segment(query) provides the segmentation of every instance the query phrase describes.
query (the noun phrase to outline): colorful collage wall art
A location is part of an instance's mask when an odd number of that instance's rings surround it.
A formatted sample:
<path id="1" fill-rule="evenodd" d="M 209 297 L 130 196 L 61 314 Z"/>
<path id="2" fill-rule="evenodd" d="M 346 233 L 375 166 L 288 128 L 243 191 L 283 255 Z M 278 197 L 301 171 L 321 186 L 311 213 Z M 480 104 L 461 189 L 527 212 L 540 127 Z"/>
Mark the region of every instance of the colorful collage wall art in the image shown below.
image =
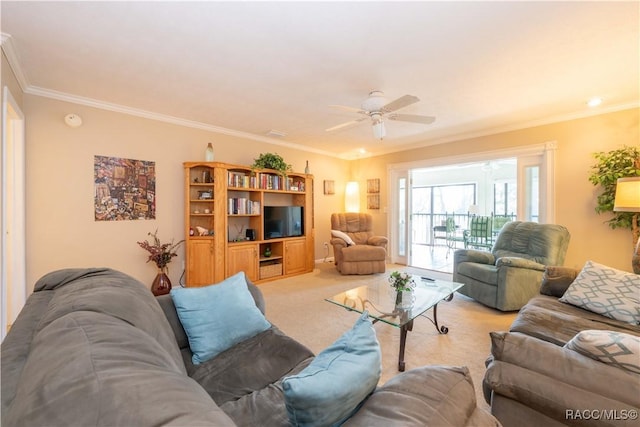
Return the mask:
<path id="1" fill-rule="evenodd" d="M 156 219 L 155 188 L 155 162 L 123 158 L 100 156 L 95 155 L 94 160 L 94 201 L 95 221 L 109 221 L 149 219 Z"/>

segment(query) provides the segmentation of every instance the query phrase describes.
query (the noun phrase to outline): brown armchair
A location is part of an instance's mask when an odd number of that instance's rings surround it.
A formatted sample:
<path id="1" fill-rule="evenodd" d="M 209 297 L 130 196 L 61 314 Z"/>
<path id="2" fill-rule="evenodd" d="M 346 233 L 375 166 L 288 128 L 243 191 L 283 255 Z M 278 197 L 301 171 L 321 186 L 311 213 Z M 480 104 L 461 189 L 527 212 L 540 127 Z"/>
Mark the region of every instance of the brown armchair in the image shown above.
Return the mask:
<path id="1" fill-rule="evenodd" d="M 363 274 L 384 273 L 386 264 L 386 246 L 388 239 L 382 236 L 374 236 L 372 229 L 372 215 L 362 213 L 333 213 L 331 217 L 331 224 L 332 236 L 331 241 L 334 251 L 335 264 L 339 272 L 344 275 L 355 274 Z"/>

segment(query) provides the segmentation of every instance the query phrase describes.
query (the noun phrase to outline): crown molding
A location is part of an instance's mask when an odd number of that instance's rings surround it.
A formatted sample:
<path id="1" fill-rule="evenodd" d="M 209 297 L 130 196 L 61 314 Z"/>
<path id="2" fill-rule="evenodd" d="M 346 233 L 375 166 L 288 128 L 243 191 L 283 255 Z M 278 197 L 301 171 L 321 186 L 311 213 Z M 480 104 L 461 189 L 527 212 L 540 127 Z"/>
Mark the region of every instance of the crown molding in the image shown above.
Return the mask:
<path id="1" fill-rule="evenodd" d="M 431 139 L 427 139 L 414 143 L 403 145 L 401 150 L 386 150 L 375 154 L 376 157 L 393 153 L 400 151 L 406 151 L 430 146 L 471 139 L 526 129 L 563 122 L 591 117 L 621 111 L 640 108 L 640 101 L 635 101 L 606 107 L 589 108 L 588 110 L 553 116 L 541 119 L 496 127 L 486 128 L 481 130 L 463 133 L 459 133 Z M 347 155 L 341 158 L 347 160 L 353 160 L 371 157 L 370 155 L 359 156 L 356 154 L 351 156 Z"/>
<path id="2" fill-rule="evenodd" d="M 14 74 L 23 92 L 25 92 L 29 85 L 28 80 L 20 64 L 20 61 L 11 35 L 7 33 L 0 33 L 1 47 Z"/>
<path id="3" fill-rule="evenodd" d="M 28 86 L 24 92 L 31 95 L 39 96 L 90 107 L 149 119 L 191 128 L 193 128 L 240 138 L 248 139 L 314 153 L 332 157 L 336 157 L 335 153 L 317 149 L 290 142 L 282 141 L 277 139 L 255 134 L 222 127 L 200 122 L 125 106 L 85 97 L 73 95 L 66 93 L 34 86 Z"/>

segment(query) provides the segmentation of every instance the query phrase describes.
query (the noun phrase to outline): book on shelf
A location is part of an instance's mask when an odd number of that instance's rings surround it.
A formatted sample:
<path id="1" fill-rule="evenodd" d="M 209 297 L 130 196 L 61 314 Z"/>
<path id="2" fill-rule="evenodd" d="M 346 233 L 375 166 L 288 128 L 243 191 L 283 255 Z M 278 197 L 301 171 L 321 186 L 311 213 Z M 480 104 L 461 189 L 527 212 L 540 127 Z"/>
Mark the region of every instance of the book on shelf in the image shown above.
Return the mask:
<path id="1" fill-rule="evenodd" d="M 301 192 L 305 191 L 305 183 L 304 179 L 288 177 L 284 177 L 278 174 L 268 173 L 248 174 L 244 172 L 230 171 L 228 173 L 228 186 L 231 188 L 252 188 L 269 190 L 300 191 Z"/>
<path id="2" fill-rule="evenodd" d="M 260 202 L 251 200 L 243 197 L 237 198 L 228 198 L 228 215 L 260 215 Z"/>

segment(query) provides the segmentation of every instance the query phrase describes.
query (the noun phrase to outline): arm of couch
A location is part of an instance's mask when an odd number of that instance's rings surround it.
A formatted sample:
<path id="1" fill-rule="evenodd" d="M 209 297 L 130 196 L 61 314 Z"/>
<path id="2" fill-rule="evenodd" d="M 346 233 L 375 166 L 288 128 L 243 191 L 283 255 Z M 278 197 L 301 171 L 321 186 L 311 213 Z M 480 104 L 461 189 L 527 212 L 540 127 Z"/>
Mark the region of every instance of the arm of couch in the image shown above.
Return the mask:
<path id="1" fill-rule="evenodd" d="M 620 413 L 640 408 L 640 396 L 637 392 L 638 375 L 594 360 L 569 349 L 519 333 L 499 332 L 491 332 L 492 354 L 484 380 L 484 385 L 493 395 L 497 394 L 508 398 L 558 421 L 566 424 L 568 411 L 610 410 Z"/>
<path id="2" fill-rule="evenodd" d="M 464 262 L 468 262 L 484 264 L 493 265 L 496 261 L 495 257 L 491 252 L 471 249 L 457 249 L 454 253 L 454 263 L 456 264 Z"/>
<path id="3" fill-rule="evenodd" d="M 541 294 L 552 296 L 559 298 L 562 297 L 568 288 L 575 279 L 579 271 L 571 267 L 553 266 L 547 266 L 544 271 L 540 291 Z"/>
<path id="4" fill-rule="evenodd" d="M 335 237 L 330 239 L 330 244 L 334 247 L 334 251 L 338 249 L 343 249 L 347 247 L 348 245 L 346 241 L 341 238 L 340 238 Z"/>
<path id="5" fill-rule="evenodd" d="M 450 427 L 471 426 L 499 426 L 498 421 L 486 411 L 478 407 L 472 380 L 466 367 L 426 366 L 407 371 L 392 378 L 381 387 L 377 388 L 356 413 L 342 425 L 346 427 L 393 426 L 414 427 L 433 426 Z"/>
<path id="6" fill-rule="evenodd" d="M 531 269 L 533 270 L 544 271 L 545 265 L 536 262 L 525 258 L 513 257 L 501 257 L 496 260 L 496 265 L 498 268 L 502 266 Z"/>
<path id="7" fill-rule="evenodd" d="M 388 239 L 386 237 L 382 236 L 372 236 L 368 238 L 367 243 L 368 245 L 379 246 L 384 246 L 388 243 Z"/>

